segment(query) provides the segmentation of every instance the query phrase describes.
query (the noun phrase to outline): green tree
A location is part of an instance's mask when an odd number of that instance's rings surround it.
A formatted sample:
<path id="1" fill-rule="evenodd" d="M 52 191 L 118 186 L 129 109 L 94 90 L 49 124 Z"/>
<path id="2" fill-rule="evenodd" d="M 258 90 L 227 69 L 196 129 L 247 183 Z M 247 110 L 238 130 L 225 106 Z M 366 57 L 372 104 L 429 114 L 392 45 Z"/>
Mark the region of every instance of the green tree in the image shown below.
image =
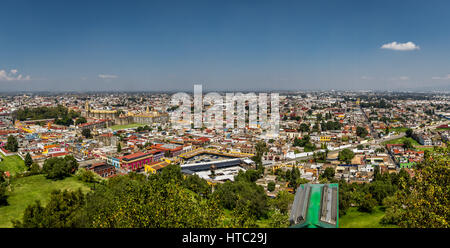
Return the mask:
<path id="1" fill-rule="evenodd" d="M 35 162 L 34 161 L 30 167 L 29 171 L 30 175 L 36 175 L 41 173 L 41 169 L 38 163 Z"/>
<path id="2" fill-rule="evenodd" d="M 269 208 L 268 202 L 268 198 L 263 187 L 255 184 L 255 183 L 242 180 L 231 182 L 226 182 L 217 186 L 212 196 L 216 198 L 219 202 L 221 206 L 227 209 L 232 210 L 236 207 L 239 201 L 249 201 L 252 207 L 250 211 L 252 215 L 258 218 L 266 216 Z"/>
<path id="3" fill-rule="evenodd" d="M 87 121 L 85 117 L 80 117 L 76 119 L 75 124 L 76 125 L 87 123 Z"/>
<path id="4" fill-rule="evenodd" d="M 62 179 L 70 175 L 75 173 L 78 168 L 78 163 L 74 157 L 70 155 L 71 156 L 67 156 L 64 158 L 50 158 L 45 161 L 43 167 L 42 172 L 45 174 L 46 178 L 58 180 L 58 179 Z"/>
<path id="5" fill-rule="evenodd" d="M 118 176 L 104 181 L 97 187 L 95 191 L 88 196 L 86 211 L 89 222 L 92 227 L 120 228 L 123 227 L 132 228 L 136 227 L 141 228 L 155 228 L 216 227 L 220 225 L 222 219 L 223 213 L 221 209 L 217 204 L 217 200 L 213 197 L 206 199 L 202 198 L 193 192 L 172 181 L 161 178 L 159 173 L 148 178 L 142 177 Z"/>
<path id="6" fill-rule="evenodd" d="M 406 149 L 410 149 L 414 148 L 413 144 L 412 143 L 409 139 L 405 139 L 407 140 L 404 140 L 403 145 Z"/>
<path id="7" fill-rule="evenodd" d="M 351 162 L 351 161 L 355 155 L 354 154 L 351 150 L 346 148 L 339 152 L 338 157 L 339 161 L 344 162 L 347 164 L 350 164 Z"/>
<path id="8" fill-rule="evenodd" d="M 310 131 L 310 127 L 309 125 L 305 123 L 301 123 L 299 127 L 299 131 L 304 132 L 308 132 Z"/>
<path id="9" fill-rule="evenodd" d="M 255 146 L 256 153 L 254 157 L 252 157 L 252 159 L 255 163 L 256 165 L 256 169 L 260 172 L 261 176 L 264 172 L 264 168 L 262 162 L 262 158 L 265 153 L 269 151 L 268 150 L 266 143 L 263 141 L 259 141 Z"/>
<path id="10" fill-rule="evenodd" d="M 211 192 L 211 187 L 207 182 L 207 181 L 201 178 L 197 175 L 192 175 L 186 177 L 183 182 L 183 186 L 188 189 L 198 194 L 205 196 L 209 195 Z"/>
<path id="11" fill-rule="evenodd" d="M 242 171 L 239 171 L 238 175 L 235 176 L 235 180 L 237 181 L 242 180 L 250 182 L 256 182 L 261 176 L 261 175 L 260 171 L 256 170 L 248 169 L 250 170 L 245 171 L 245 172 L 241 170 Z"/>
<path id="12" fill-rule="evenodd" d="M 387 199 L 387 208 L 386 215 L 383 219 L 383 223 L 395 223 L 402 227 L 415 228 L 446 228 L 450 227 L 450 188 L 447 186 L 450 185 L 450 145 L 445 148 L 438 147 L 432 152 L 426 154 L 423 162 L 417 165 L 414 179 L 406 181 L 403 176 L 399 178 L 400 190 L 396 192 L 393 198 Z"/>
<path id="13" fill-rule="evenodd" d="M 179 165 L 175 164 L 171 164 L 163 168 L 159 174 L 159 178 L 162 180 L 166 182 L 172 182 L 176 184 L 181 184 L 183 181 L 183 176 L 181 172 L 181 168 Z"/>
<path id="14" fill-rule="evenodd" d="M 25 157 L 25 160 L 24 160 L 26 167 L 27 165 L 28 171 L 33 163 L 33 160 L 30 154 L 31 153 L 27 153 Z"/>
<path id="15" fill-rule="evenodd" d="M 117 144 L 117 153 L 120 153 L 122 150 L 121 144 L 119 141 Z"/>
<path id="16" fill-rule="evenodd" d="M 316 149 L 315 145 L 310 142 L 309 142 L 305 144 L 304 149 L 305 152 L 310 152 L 315 150 Z"/>
<path id="17" fill-rule="evenodd" d="M 275 189 L 275 183 L 273 182 L 269 182 L 267 186 L 268 191 L 273 192 Z"/>
<path id="18" fill-rule="evenodd" d="M 29 205 L 24 212 L 22 219 L 13 221 L 14 227 L 25 228 L 66 228 L 83 227 L 83 215 L 82 211 L 85 204 L 85 196 L 79 188 L 78 190 L 73 192 L 65 190 L 64 191 L 56 190 L 51 193 L 49 202 L 44 208 L 38 200 L 33 204 Z"/>
<path id="19" fill-rule="evenodd" d="M 16 138 L 17 137 L 15 137 L 11 135 L 9 135 L 7 139 L 7 143 L 5 147 L 8 151 L 13 152 L 17 152 L 18 150 L 18 142 Z"/>
<path id="20" fill-rule="evenodd" d="M 363 212 L 369 212 L 369 213 L 373 212 L 374 207 L 377 205 L 377 201 L 373 198 L 371 194 L 369 193 L 370 194 L 365 194 L 360 200 L 358 208 L 358 211 Z"/>
<path id="21" fill-rule="evenodd" d="M 376 181 L 381 180 L 381 174 L 380 167 L 377 165 L 374 166 L 374 171 L 373 180 Z"/>
<path id="22" fill-rule="evenodd" d="M 90 138 L 92 137 L 91 130 L 86 128 L 87 129 L 83 129 L 81 134 L 86 138 Z"/>
<path id="23" fill-rule="evenodd" d="M 410 128 L 409 128 L 405 131 L 406 137 L 412 137 L 413 133 L 413 130 Z"/>
<path id="24" fill-rule="evenodd" d="M 320 176 L 321 179 L 327 179 L 325 180 L 329 181 L 333 180 L 335 175 L 335 171 L 334 168 L 330 167 L 329 167 L 324 170 L 324 171 Z"/>
<path id="25" fill-rule="evenodd" d="M 232 219 L 231 217 L 232 222 L 230 227 L 235 228 L 253 228 L 257 227 L 256 220 L 257 219 L 254 215 L 250 214 L 252 213 L 252 203 L 249 201 L 245 200 L 242 200 L 238 201 L 237 206 L 233 209 L 232 214 Z"/>
<path id="26" fill-rule="evenodd" d="M 304 135 L 301 139 L 297 138 L 294 139 L 294 146 L 296 146 L 305 147 L 309 142 L 310 144 L 310 136 L 308 135 Z"/>
<path id="27" fill-rule="evenodd" d="M 73 119 L 79 117 L 80 113 L 72 110 L 68 111 L 68 109 L 61 105 L 56 106 L 58 107 L 48 107 L 26 108 L 20 109 L 14 113 L 14 117 L 19 120 L 23 121 L 27 119 L 33 120 L 44 119 L 49 119 L 53 118 L 56 119 L 55 124 L 68 126 L 73 124 Z"/>
<path id="28" fill-rule="evenodd" d="M 367 128 L 365 128 L 358 126 L 356 130 L 357 137 L 358 136 L 362 138 L 364 138 L 368 135 L 368 131 L 365 129 Z"/>
<path id="29" fill-rule="evenodd" d="M 342 216 L 346 214 L 346 212 L 350 207 L 352 203 L 353 198 L 352 196 L 352 192 L 354 189 L 351 184 L 346 183 L 344 180 L 340 180 L 339 183 L 339 216 Z"/>
<path id="30" fill-rule="evenodd" d="M 271 215 L 269 219 L 269 226 L 272 228 L 287 228 L 289 225 L 289 217 L 287 213 L 282 213 L 277 209 L 275 209 L 273 213 Z"/>
<path id="31" fill-rule="evenodd" d="M 282 214 L 285 214 L 289 212 L 289 206 L 293 203 L 294 199 L 295 196 L 292 194 L 288 192 L 283 190 L 284 191 L 279 191 L 276 197 L 270 200 L 270 206 L 275 209 L 279 210 Z"/>
<path id="32" fill-rule="evenodd" d="M 318 152 L 313 154 L 313 158 L 315 162 L 321 163 L 325 163 L 327 159 L 328 151 L 329 150 L 325 150 L 325 152 Z"/>
<path id="33" fill-rule="evenodd" d="M 85 169 L 86 168 L 79 168 L 75 174 L 76 178 L 81 181 L 84 182 L 88 183 L 92 183 L 100 181 L 100 176 L 96 174 L 93 171 Z"/>
<path id="34" fill-rule="evenodd" d="M 289 180 L 289 187 L 293 187 L 295 190 L 300 184 L 301 173 L 300 171 L 295 165 L 290 171 Z"/>
<path id="35" fill-rule="evenodd" d="M 397 189 L 394 185 L 392 185 L 390 181 L 383 181 L 380 180 L 372 182 L 367 186 L 368 190 L 372 196 L 377 202 L 378 205 L 382 205 L 384 199 L 389 196 L 394 194 Z"/>

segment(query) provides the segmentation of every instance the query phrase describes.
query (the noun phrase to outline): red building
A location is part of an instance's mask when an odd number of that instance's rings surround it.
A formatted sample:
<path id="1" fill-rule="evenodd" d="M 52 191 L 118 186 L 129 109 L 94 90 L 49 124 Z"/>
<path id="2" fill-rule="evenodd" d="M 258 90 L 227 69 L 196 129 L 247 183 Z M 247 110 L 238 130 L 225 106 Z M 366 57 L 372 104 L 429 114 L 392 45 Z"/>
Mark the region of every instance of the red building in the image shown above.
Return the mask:
<path id="1" fill-rule="evenodd" d="M 136 153 L 124 156 L 119 158 L 121 162 L 121 167 L 128 170 L 133 171 L 138 171 L 143 168 L 145 164 L 150 164 L 153 160 L 153 155 L 152 153 L 138 152 Z"/>
<path id="2" fill-rule="evenodd" d="M 101 162 L 103 163 L 98 163 L 90 165 L 89 164 L 86 168 L 101 176 L 101 177 L 108 178 L 113 176 L 116 175 L 116 171 L 114 166 L 110 165 L 105 164 L 107 163 Z"/>

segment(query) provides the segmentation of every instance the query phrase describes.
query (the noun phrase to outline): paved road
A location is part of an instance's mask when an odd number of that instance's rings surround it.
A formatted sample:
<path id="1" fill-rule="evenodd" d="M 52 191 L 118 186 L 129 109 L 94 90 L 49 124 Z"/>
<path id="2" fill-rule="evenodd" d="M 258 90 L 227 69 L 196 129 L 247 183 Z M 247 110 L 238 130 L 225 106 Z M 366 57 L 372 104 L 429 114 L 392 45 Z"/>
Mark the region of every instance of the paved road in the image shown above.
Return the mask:
<path id="1" fill-rule="evenodd" d="M 360 105 L 360 110 L 364 115 L 371 131 L 371 134 L 374 139 L 378 138 L 376 133 L 366 113 Z"/>

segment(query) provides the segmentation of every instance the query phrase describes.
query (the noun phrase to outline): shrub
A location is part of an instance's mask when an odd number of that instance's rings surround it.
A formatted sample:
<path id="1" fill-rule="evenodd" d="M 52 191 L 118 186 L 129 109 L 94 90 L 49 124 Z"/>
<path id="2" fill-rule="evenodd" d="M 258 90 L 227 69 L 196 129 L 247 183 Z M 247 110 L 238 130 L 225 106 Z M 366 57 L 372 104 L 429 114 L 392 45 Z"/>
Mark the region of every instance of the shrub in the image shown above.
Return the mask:
<path id="1" fill-rule="evenodd" d="M 75 175 L 77 179 L 83 182 L 90 183 L 101 181 L 98 175 L 92 171 L 84 168 L 79 168 L 75 174 Z"/>
<path id="2" fill-rule="evenodd" d="M 275 183 L 273 182 L 269 182 L 267 187 L 268 191 L 273 192 L 275 189 Z"/>

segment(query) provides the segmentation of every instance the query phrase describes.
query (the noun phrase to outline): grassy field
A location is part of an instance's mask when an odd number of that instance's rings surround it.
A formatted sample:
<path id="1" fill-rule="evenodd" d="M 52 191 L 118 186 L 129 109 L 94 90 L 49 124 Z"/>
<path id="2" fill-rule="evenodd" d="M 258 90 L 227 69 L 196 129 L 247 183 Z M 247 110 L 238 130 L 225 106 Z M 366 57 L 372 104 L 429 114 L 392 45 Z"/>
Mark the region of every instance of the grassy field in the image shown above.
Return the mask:
<path id="1" fill-rule="evenodd" d="M 130 128 L 144 127 L 146 125 L 144 124 L 132 123 L 134 124 L 120 125 L 116 125 L 109 127 L 114 130 L 118 130 Z"/>
<path id="2" fill-rule="evenodd" d="M 380 224 L 380 221 L 384 215 L 384 212 L 380 206 L 378 205 L 372 213 L 365 213 L 357 211 L 357 208 L 355 207 L 350 208 L 345 215 L 339 218 L 339 228 L 395 228 L 398 226 L 392 225 L 384 225 Z"/>
<path id="3" fill-rule="evenodd" d="M 0 228 L 8 227 L 12 227 L 11 219 L 20 219 L 27 206 L 33 203 L 39 199 L 44 206 L 49 199 L 51 192 L 56 189 L 65 190 L 75 190 L 81 187 L 84 192 L 91 190 L 86 185 L 79 181 L 74 177 L 70 177 L 63 180 L 54 181 L 47 179 L 42 175 L 35 175 L 35 176 L 13 179 L 11 183 L 11 192 L 8 193 L 8 200 L 9 206 L 0 206 Z"/>
<path id="4" fill-rule="evenodd" d="M 410 140 L 412 145 L 415 146 L 419 146 L 420 144 L 415 140 L 411 138 L 407 137 L 402 137 L 400 138 L 399 138 L 383 142 L 384 146 L 386 144 L 403 144 L 405 140 Z"/>
<path id="5" fill-rule="evenodd" d="M 6 157 L 2 156 L 3 161 L 1 162 L 0 163 L 0 170 L 5 171 L 9 171 L 12 176 L 20 172 L 26 171 L 27 168 L 26 167 L 23 160 L 17 155 L 13 155 L 15 156 L 8 156 Z"/>
<path id="6" fill-rule="evenodd" d="M 416 147 L 417 150 L 425 151 L 429 150 L 428 151 L 432 152 L 434 149 L 434 147 Z"/>
<path id="7" fill-rule="evenodd" d="M 408 128 L 404 127 L 397 127 L 395 128 L 390 128 L 390 131 L 402 132 L 406 132 L 407 129 L 408 131 Z"/>

